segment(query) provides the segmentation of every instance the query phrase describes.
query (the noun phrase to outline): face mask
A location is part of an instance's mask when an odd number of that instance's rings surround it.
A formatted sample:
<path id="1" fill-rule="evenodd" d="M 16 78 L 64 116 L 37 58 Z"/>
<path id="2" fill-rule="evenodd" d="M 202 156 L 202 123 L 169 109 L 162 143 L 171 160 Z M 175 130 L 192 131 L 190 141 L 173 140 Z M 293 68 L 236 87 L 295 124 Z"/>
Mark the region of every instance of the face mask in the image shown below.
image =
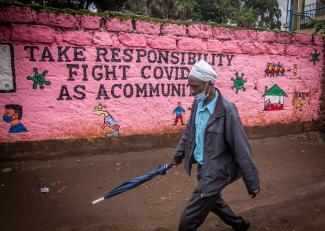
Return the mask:
<path id="1" fill-rule="evenodd" d="M 207 98 L 209 94 L 204 93 L 207 91 L 205 90 L 203 91 L 200 93 L 194 96 L 194 100 L 195 99 L 197 103 L 202 102 Z M 206 88 L 208 84 L 208 82 L 205 87 L 205 88 L 206 90 Z"/>
<path id="2" fill-rule="evenodd" d="M 3 117 L 3 121 L 7 122 L 5 123 L 10 123 L 12 121 L 12 117 L 4 115 Z"/>

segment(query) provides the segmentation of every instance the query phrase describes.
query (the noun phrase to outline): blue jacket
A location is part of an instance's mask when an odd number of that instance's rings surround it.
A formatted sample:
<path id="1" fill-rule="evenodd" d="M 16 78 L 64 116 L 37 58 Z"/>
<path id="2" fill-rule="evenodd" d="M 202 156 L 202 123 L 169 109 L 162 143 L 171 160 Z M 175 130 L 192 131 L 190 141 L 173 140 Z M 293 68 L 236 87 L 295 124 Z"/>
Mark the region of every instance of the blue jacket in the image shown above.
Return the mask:
<path id="1" fill-rule="evenodd" d="M 202 196 L 210 196 L 218 193 L 228 184 L 236 180 L 242 176 L 249 194 L 259 189 L 259 179 L 258 172 L 251 158 L 251 148 L 247 137 L 241 122 L 235 105 L 222 96 L 218 90 L 219 94 L 214 112 L 209 119 L 206 128 L 204 138 L 204 153 L 203 164 L 198 173 L 198 177 L 199 181 L 196 190 L 200 192 Z M 189 176 L 191 173 L 192 165 L 195 161 L 193 155 L 195 144 L 195 117 L 197 105 L 194 100 L 192 107 L 191 115 L 189 121 L 176 150 L 175 159 L 183 160 L 185 169 Z"/>

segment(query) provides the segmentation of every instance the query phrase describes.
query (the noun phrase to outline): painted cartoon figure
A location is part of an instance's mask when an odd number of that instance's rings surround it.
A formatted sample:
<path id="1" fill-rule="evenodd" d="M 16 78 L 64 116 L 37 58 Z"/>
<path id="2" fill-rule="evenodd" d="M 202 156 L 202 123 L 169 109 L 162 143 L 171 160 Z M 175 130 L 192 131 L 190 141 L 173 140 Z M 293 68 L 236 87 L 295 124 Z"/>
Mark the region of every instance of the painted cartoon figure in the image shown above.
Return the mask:
<path id="1" fill-rule="evenodd" d="M 172 114 L 176 114 L 175 121 L 173 125 L 176 126 L 179 120 L 181 121 L 181 125 L 184 125 L 183 118 L 183 112 L 185 115 L 186 111 L 185 112 L 184 108 L 181 107 L 181 102 L 179 102 L 178 101 L 177 106 L 173 111 Z"/>
<path id="2" fill-rule="evenodd" d="M 277 64 L 271 63 L 267 63 L 267 65 L 265 71 L 265 77 L 277 77 L 282 76 L 283 78 L 285 71 L 285 69 L 283 65 L 279 63 Z"/>
<path id="3" fill-rule="evenodd" d="M 6 123 L 10 123 L 11 125 L 10 130 L 9 128 L 9 133 L 20 133 L 29 131 L 25 128 L 25 127 L 20 121 L 22 118 L 23 113 L 21 105 L 13 104 L 7 104 L 6 106 L 5 104 L 5 109 L 3 117 L 3 119 Z"/>
<path id="4" fill-rule="evenodd" d="M 295 103 L 295 106 L 296 110 L 301 111 L 302 111 L 303 104 L 302 103 L 298 98 Z"/>
<path id="5" fill-rule="evenodd" d="M 271 73 L 271 77 L 274 77 L 275 75 L 275 65 L 273 62 L 272 66 L 271 71 L 270 75 Z"/>
<path id="6" fill-rule="evenodd" d="M 292 104 L 297 111 L 303 111 L 304 104 L 306 105 L 310 104 L 311 97 L 310 96 L 311 93 L 310 92 L 300 91 L 294 90 L 293 97 L 293 99 Z"/>
<path id="7" fill-rule="evenodd" d="M 296 64 L 294 64 L 292 71 L 293 75 L 296 76 L 298 72 L 298 69 Z"/>
<path id="8" fill-rule="evenodd" d="M 278 77 L 279 75 L 279 64 L 274 64 L 274 72 L 273 77 L 274 75 Z"/>
<path id="9" fill-rule="evenodd" d="M 266 68 L 265 71 L 265 77 L 271 76 L 270 75 L 272 71 L 272 67 L 271 63 L 268 63 Z"/>
<path id="10" fill-rule="evenodd" d="M 279 73 L 283 78 L 285 71 L 285 69 L 283 65 L 279 63 L 278 66 L 279 64 Z"/>
<path id="11" fill-rule="evenodd" d="M 118 123 L 110 114 L 106 109 L 106 106 L 99 104 L 99 105 L 94 107 L 94 113 L 99 116 L 104 115 L 104 122 L 101 127 L 103 130 L 108 125 L 112 130 L 112 132 L 106 133 L 106 136 L 109 137 L 114 137 L 119 136 L 119 129 L 120 127 Z"/>

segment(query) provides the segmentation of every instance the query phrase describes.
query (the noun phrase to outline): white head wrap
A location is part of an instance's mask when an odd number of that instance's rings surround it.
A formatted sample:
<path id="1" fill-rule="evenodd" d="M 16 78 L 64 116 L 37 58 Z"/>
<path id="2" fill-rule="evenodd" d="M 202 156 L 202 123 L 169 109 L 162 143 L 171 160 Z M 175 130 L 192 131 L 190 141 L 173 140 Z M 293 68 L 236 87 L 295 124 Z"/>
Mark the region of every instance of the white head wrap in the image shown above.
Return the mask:
<path id="1" fill-rule="evenodd" d="M 213 83 L 214 83 L 217 77 L 217 73 L 214 70 L 208 63 L 201 59 L 199 62 L 198 62 L 193 66 L 189 75 L 206 82 L 210 81 Z"/>

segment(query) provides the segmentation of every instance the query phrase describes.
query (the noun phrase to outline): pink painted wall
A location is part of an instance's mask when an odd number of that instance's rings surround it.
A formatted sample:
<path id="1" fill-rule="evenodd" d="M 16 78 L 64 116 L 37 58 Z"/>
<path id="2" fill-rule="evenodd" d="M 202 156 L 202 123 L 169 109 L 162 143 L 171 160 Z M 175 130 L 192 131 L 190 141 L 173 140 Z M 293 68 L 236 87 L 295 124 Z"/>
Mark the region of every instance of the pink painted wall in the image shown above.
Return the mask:
<path id="1" fill-rule="evenodd" d="M 0 142 L 9 142 L 56 139 L 102 137 L 116 129 L 113 125 L 100 128 L 104 123 L 104 115 L 97 116 L 94 112 L 94 107 L 102 104 L 118 124 L 120 136 L 172 132 L 185 128 L 179 124 L 173 127 L 174 118 L 173 111 L 179 100 L 186 111 L 183 119 L 188 120 L 192 98 L 186 85 L 187 72 L 192 66 L 187 57 L 196 55 L 196 61 L 200 52 L 219 74 L 216 84 L 223 94 L 237 105 L 244 125 L 251 126 L 316 120 L 319 116 L 323 59 L 323 41 L 321 37 L 297 34 L 293 35 L 263 31 L 241 30 L 218 28 L 196 24 L 188 26 L 172 24 L 165 24 L 136 21 L 134 29 L 131 20 L 107 19 L 95 16 L 75 16 L 68 14 L 55 14 L 43 11 L 38 12 L 24 8 L 11 7 L 0 9 L 0 43 L 4 46 L 11 44 L 13 49 L 11 67 L 14 72 L 16 88 L 10 92 L 0 91 L 0 108 L 4 113 L 6 104 L 17 104 L 22 106 L 23 112 L 21 122 L 29 132 L 9 133 L 10 123 L 0 122 Z M 276 83 L 285 93 L 283 110 L 264 111 L 264 99 L 265 87 L 271 88 Z M 46 70 L 45 79 L 51 83 L 42 89 L 38 84 L 34 90 L 33 81 L 26 78 L 34 76 L 33 68 L 38 68 L 39 74 Z M 265 76 L 265 70 L 268 63 L 284 65 L 284 76 Z M 243 74 L 245 91 L 231 88 L 237 72 Z M 180 94 L 170 92 L 167 97 L 162 94 L 162 85 L 166 91 L 168 86 L 180 87 Z M 160 53 L 164 54 L 168 53 L 168 64 L 162 58 L 160 64 L 154 57 Z M 116 80 L 110 73 L 107 80 L 105 74 L 105 64 L 110 72 L 115 65 Z M 147 86 L 147 98 L 144 92 L 137 92 L 136 86 Z M 98 60 L 97 53 L 107 49 L 106 62 L 101 55 Z M 159 87 L 159 96 L 154 92 L 150 93 L 150 85 Z M 319 61 L 311 62 L 312 53 L 319 53 Z M 66 53 L 58 57 L 58 49 L 67 49 Z M 8 62 L 1 57 L 1 65 L 8 66 Z M 157 79 L 152 75 L 156 67 Z M 107 98 L 102 92 L 103 87 L 107 92 Z M 165 68 L 171 74 L 169 79 L 166 73 Z M 102 65 L 102 71 L 95 65 Z M 160 69 L 164 71 L 160 79 Z M 294 64 L 298 68 L 294 72 Z M 129 92 L 133 88 L 133 95 Z"/>

